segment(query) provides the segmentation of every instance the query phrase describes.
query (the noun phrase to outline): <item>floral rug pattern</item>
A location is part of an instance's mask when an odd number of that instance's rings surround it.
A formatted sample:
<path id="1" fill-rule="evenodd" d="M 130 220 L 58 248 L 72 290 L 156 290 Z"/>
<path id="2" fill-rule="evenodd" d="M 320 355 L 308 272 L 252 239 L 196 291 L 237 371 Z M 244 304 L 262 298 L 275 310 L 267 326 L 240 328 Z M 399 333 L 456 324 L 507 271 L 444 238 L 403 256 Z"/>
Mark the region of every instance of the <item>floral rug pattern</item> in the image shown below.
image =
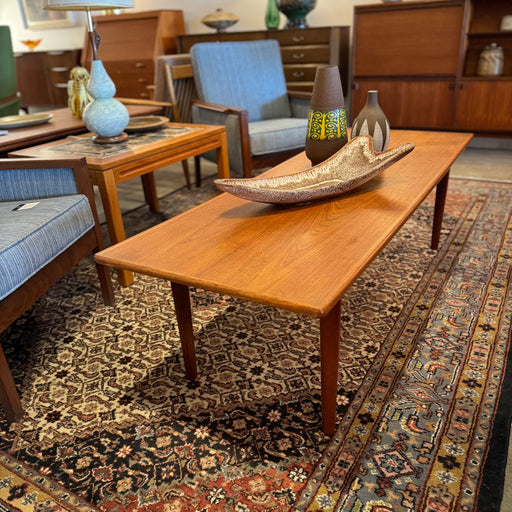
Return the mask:
<path id="1" fill-rule="evenodd" d="M 201 290 L 193 290 L 192 301 L 199 375 L 193 384 L 185 378 L 170 283 L 138 275 L 132 287 L 116 289 L 116 307 L 103 306 L 91 260 L 86 260 L 57 284 L 37 304 L 0 337 L 27 412 L 23 422 L 10 425 L 0 418 L 0 451 L 96 509 L 108 511 L 247 511 L 332 510 L 377 512 L 477 510 L 480 483 L 509 350 L 512 309 L 510 289 L 512 185 L 451 180 L 440 251 L 429 250 L 433 203 L 431 195 L 345 295 L 342 302 L 337 432 L 331 441 L 321 433 L 318 322 L 314 319 Z M 202 202 L 216 193 L 210 179 L 200 189 L 182 190 L 161 200 L 161 215 L 138 209 L 123 216 L 129 235 Z M 9 488 L 9 480 L 0 479 L 0 487 Z M 10 504 L 0 498 L 0 509 Z"/>

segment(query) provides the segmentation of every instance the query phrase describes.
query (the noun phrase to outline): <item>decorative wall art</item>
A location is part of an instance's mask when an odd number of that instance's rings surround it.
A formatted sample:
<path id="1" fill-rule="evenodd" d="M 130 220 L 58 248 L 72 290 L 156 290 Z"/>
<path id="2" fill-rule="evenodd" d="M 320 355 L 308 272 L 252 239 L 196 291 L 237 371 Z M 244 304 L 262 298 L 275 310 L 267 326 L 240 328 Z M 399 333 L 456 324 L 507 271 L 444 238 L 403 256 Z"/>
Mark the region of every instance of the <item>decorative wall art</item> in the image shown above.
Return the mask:
<path id="1" fill-rule="evenodd" d="M 44 9 L 44 0 L 19 0 L 25 24 L 28 29 L 48 29 L 71 26 L 74 24 L 71 20 L 67 11 L 52 11 Z"/>

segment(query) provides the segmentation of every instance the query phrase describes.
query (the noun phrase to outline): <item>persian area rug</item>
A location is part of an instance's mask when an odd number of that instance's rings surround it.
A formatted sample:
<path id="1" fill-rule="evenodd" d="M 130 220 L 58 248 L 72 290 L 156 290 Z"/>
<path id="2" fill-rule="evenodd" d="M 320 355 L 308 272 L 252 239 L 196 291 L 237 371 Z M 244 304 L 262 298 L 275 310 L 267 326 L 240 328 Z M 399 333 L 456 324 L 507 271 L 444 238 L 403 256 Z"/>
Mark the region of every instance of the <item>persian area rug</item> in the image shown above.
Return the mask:
<path id="1" fill-rule="evenodd" d="M 511 327 L 512 185 L 475 181 L 451 180 L 440 248 L 436 253 L 429 248 L 434 201 L 431 194 L 342 299 L 337 431 L 331 440 L 321 433 L 318 320 L 201 290 L 191 292 L 199 376 L 194 384 L 186 380 L 169 282 L 137 275 L 133 286 L 117 290 L 116 308 L 103 306 L 92 261 L 86 260 L 56 285 L 0 338 L 27 411 L 24 420 L 17 424 L 0 423 L 0 448 L 2 452 L 1 509 L 17 509 L 34 499 L 35 488 L 53 498 L 55 507 L 83 509 L 79 499 L 104 512 L 349 511 L 353 512 L 484 511 L 499 510 L 510 423 L 509 398 L 511 376 L 506 376 Z M 130 235 L 207 199 L 216 193 L 210 179 L 199 190 L 182 190 L 161 200 L 162 214 L 152 214 L 144 207 L 123 216 Z M 73 500 L 58 499 L 63 488 Z"/>

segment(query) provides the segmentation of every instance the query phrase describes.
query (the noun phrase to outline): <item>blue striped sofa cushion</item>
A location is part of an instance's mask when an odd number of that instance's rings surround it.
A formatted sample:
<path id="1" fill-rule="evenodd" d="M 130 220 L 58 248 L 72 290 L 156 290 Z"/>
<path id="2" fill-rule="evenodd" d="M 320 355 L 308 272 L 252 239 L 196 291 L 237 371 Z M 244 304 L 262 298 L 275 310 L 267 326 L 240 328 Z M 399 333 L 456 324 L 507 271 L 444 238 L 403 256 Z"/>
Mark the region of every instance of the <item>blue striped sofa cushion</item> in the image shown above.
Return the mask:
<path id="1" fill-rule="evenodd" d="M 65 196 L 24 201 L 12 201 L 0 202 L 0 217 L 3 221 L 0 225 L 0 301 L 19 287 L 42 268 L 71 245 L 95 225 L 87 196 L 77 194 Z M 13 209 L 22 204 L 32 203 L 39 203 L 30 209 Z"/>

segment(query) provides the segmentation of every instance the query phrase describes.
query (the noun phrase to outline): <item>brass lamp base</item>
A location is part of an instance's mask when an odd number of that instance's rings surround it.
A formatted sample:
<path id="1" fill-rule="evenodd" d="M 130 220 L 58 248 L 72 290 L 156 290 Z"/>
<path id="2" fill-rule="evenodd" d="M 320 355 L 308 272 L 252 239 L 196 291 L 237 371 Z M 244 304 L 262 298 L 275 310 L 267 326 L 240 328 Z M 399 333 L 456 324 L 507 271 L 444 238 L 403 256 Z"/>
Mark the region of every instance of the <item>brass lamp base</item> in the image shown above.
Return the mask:
<path id="1" fill-rule="evenodd" d="M 124 132 L 122 132 L 122 133 L 116 136 L 105 137 L 101 137 L 97 135 L 93 136 L 92 140 L 93 140 L 94 143 L 99 144 L 112 144 L 122 142 L 128 139 L 128 134 Z"/>

